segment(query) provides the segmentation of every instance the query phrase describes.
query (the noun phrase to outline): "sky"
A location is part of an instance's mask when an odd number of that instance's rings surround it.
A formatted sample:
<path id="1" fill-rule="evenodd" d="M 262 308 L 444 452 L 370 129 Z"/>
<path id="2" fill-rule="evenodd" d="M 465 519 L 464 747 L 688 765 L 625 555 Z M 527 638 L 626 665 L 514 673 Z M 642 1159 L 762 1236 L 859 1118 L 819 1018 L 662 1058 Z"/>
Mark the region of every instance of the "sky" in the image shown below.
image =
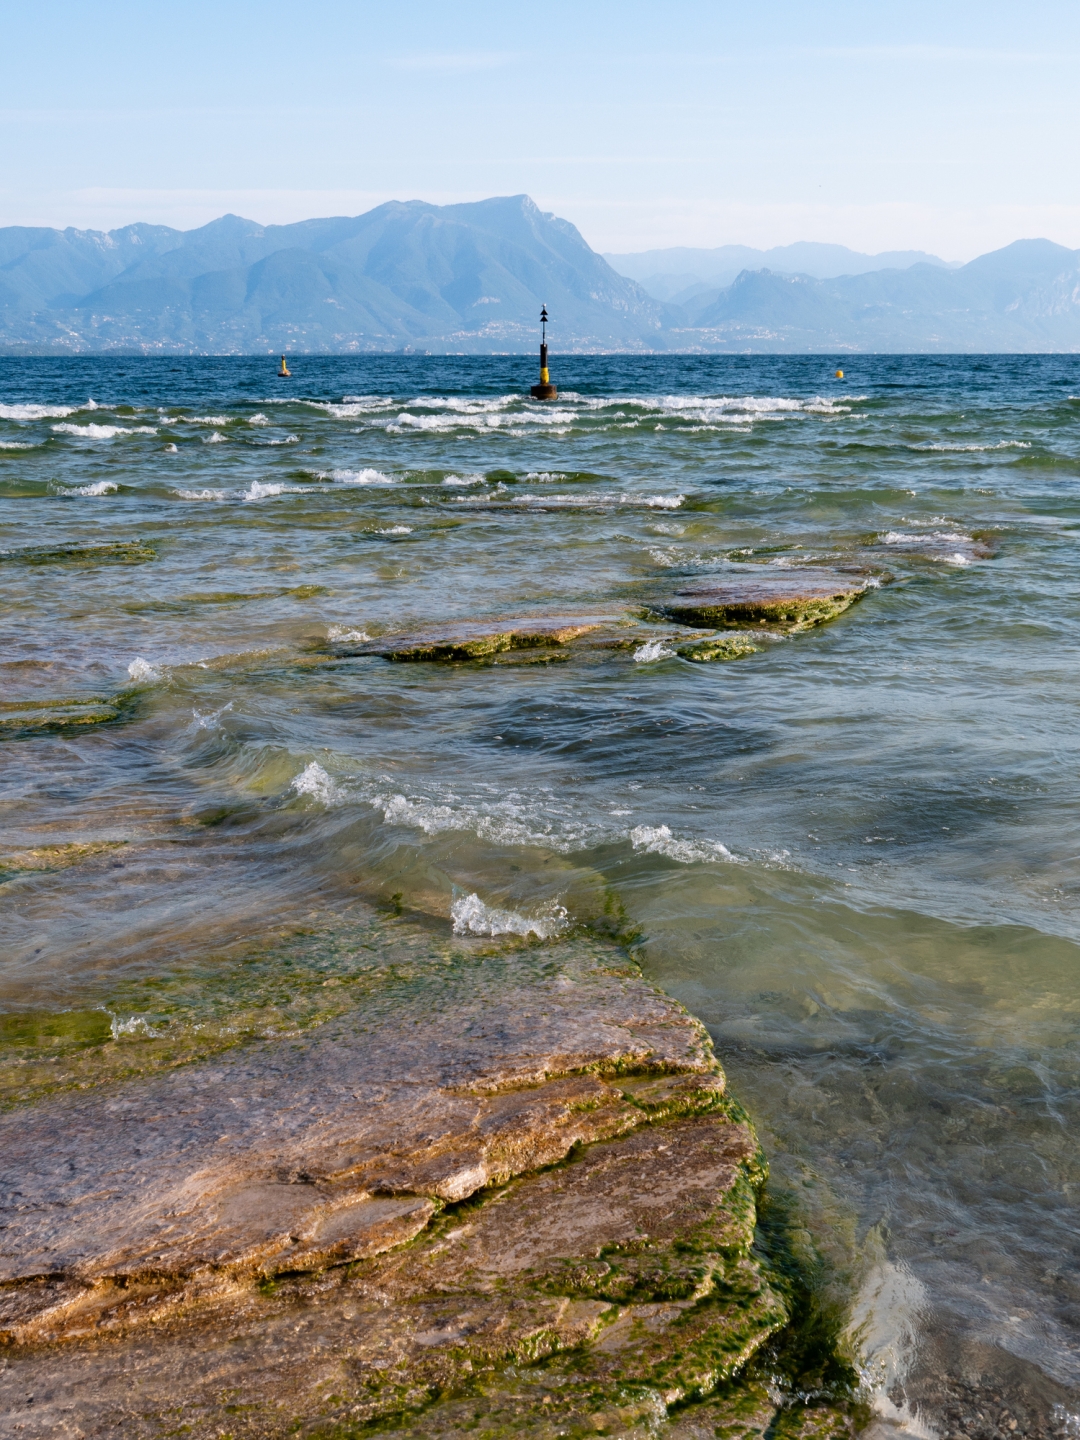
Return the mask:
<path id="1" fill-rule="evenodd" d="M 389 199 L 459 202 L 522 192 L 574 223 L 597 251 L 631 252 L 668 246 L 773 245 L 816 239 L 867 251 L 915 247 L 958 261 L 1032 235 L 1080 248 L 1080 5 L 1048 0 L 973 3 L 680 0 L 540 0 L 536 3 L 408 0 L 215 0 L 77 0 L 0 0 L 5 76 L 0 98 L 0 223 L 107 229 L 140 220 L 191 229 L 229 211 L 265 223 L 362 212 Z"/>

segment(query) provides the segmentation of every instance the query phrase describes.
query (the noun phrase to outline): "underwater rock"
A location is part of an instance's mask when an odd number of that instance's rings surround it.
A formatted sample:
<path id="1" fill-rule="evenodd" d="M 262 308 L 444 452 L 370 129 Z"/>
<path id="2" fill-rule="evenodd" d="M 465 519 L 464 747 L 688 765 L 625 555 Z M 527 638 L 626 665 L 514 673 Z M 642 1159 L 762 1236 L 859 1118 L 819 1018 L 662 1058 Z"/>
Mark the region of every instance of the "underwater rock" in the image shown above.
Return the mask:
<path id="1" fill-rule="evenodd" d="M 157 550 L 151 544 L 141 541 L 128 542 L 116 542 L 94 545 L 74 545 L 54 547 L 33 547 L 10 551 L 0 551 L 0 562 L 6 561 L 29 565 L 74 564 L 140 564 L 157 558 Z"/>
<path id="2" fill-rule="evenodd" d="M 684 658 L 701 663 L 739 658 L 746 655 L 759 653 L 761 647 L 753 644 L 747 637 L 727 634 L 714 636 L 704 640 L 681 644 L 677 648 L 677 653 Z"/>
<path id="3" fill-rule="evenodd" d="M 174 1433 L 179 1421 L 196 1434 L 254 1435 L 383 1433 L 447 1437 L 481 1428 L 490 1435 L 657 1434 L 669 1408 L 711 1397 L 710 1423 L 737 1416 L 746 1434 L 761 1433 L 777 1412 L 760 1387 L 740 1390 L 741 1367 L 788 1319 L 788 1302 L 752 1249 L 762 1165 L 753 1131 L 726 1091 L 704 1028 L 634 972 L 567 944 L 513 950 L 494 967 L 486 951 L 462 968 L 436 967 L 412 988 L 387 975 L 393 1001 L 376 1026 L 366 1005 L 300 1039 L 293 1035 L 149 1079 L 51 1099 L 0 1116 L 0 1326 L 8 1346 L 0 1380 L 0 1428 L 17 1414 L 24 1436 Z"/>
<path id="4" fill-rule="evenodd" d="M 63 698 L 37 701 L 0 702 L 0 739 L 94 726 L 118 720 L 123 712 L 124 704 L 121 700 L 112 701 L 99 698 L 75 699 Z"/>
<path id="5" fill-rule="evenodd" d="M 558 618 L 549 619 L 499 620 L 485 622 L 458 622 L 412 634 L 391 635 L 358 644 L 334 644 L 335 652 L 344 655 L 374 654 L 393 661 L 457 661 L 486 658 L 508 651 L 561 646 L 604 625 L 604 618 Z"/>
<path id="6" fill-rule="evenodd" d="M 739 568 L 747 573 L 730 573 L 707 584 L 677 592 L 662 608 L 665 614 L 682 623 L 702 627 L 772 624 L 789 631 L 803 631 L 835 618 L 866 593 L 867 577 L 807 567 L 784 568 L 747 565 Z"/>

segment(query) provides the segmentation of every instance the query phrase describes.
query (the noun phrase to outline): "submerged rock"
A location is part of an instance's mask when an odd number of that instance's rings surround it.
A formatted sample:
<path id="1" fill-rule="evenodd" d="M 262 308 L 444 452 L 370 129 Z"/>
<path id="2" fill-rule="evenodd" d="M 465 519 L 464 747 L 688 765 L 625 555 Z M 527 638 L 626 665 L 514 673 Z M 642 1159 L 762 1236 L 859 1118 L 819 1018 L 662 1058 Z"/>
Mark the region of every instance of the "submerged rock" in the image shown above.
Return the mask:
<path id="1" fill-rule="evenodd" d="M 562 646 L 610 622 L 600 618 L 558 618 L 499 620 L 484 622 L 458 622 L 412 634 L 392 635 L 358 644 L 339 643 L 334 646 L 336 653 L 352 655 L 372 654 L 394 661 L 457 661 L 488 658 L 507 651 Z"/>
<path id="2" fill-rule="evenodd" d="M 789 631 L 802 631 L 835 618 L 866 593 L 867 577 L 807 567 L 784 568 L 746 565 L 743 573 L 730 573 L 712 582 L 680 591 L 662 607 L 665 613 L 683 624 L 706 627 L 772 624 Z"/>
<path id="3" fill-rule="evenodd" d="M 727 634 L 729 635 L 716 635 L 704 640 L 684 643 L 677 647 L 677 653 L 684 658 L 698 662 L 707 662 L 728 660 L 759 652 L 761 648 L 745 637 Z"/>
<path id="4" fill-rule="evenodd" d="M 122 700 L 111 701 L 100 698 L 72 699 L 59 699 L 10 702 L 0 702 L 0 739 L 94 726 L 117 720 L 123 712 L 124 704 Z"/>
<path id="5" fill-rule="evenodd" d="M 197 1434 L 251 1435 L 383 1433 L 447 1436 L 481 1429 L 487 1435 L 658 1434 L 670 1407 L 714 1396 L 709 1422 L 777 1410 L 759 1386 L 743 1394 L 736 1379 L 751 1355 L 788 1320 L 787 1301 L 751 1248 L 762 1165 L 751 1126 L 730 1100 L 703 1027 L 629 968 L 568 943 L 434 964 L 414 986 L 386 974 L 388 1006 L 366 1005 L 303 1039 L 285 1038 L 152 1079 L 54 1099 L 0 1117 L 3 1184 L 0 1308 L 8 1355 L 0 1380 L 0 1415 L 17 1416 L 27 1437 L 60 1433 L 164 1435 L 181 1421 Z"/>
<path id="6" fill-rule="evenodd" d="M 52 547 L 33 547 L 10 551 L 0 551 L 0 562 L 6 561 L 31 565 L 46 565 L 67 563 L 80 564 L 138 564 L 157 559 L 157 549 L 145 541 L 128 542 L 115 542 L 93 545 L 75 545 Z"/>

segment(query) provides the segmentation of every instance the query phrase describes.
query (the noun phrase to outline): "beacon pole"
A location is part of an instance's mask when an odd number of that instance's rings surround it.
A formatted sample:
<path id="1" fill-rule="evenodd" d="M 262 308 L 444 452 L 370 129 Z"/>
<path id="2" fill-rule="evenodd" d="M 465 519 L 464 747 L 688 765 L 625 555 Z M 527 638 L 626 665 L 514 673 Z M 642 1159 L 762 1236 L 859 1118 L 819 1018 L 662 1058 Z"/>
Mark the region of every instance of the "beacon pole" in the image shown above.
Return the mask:
<path id="1" fill-rule="evenodd" d="M 548 366 L 548 349 L 546 339 L 546 326 L 549 320 L 545 304 L 541 310 L 540 318 L 542 329 L 542 336 L 540 348 L 540 372 L 539 383 L 531 387 L 530 393 L 533 398 L 544 400 L 552 400 L 557 398 L 557 387 L 551 384 Z"/>

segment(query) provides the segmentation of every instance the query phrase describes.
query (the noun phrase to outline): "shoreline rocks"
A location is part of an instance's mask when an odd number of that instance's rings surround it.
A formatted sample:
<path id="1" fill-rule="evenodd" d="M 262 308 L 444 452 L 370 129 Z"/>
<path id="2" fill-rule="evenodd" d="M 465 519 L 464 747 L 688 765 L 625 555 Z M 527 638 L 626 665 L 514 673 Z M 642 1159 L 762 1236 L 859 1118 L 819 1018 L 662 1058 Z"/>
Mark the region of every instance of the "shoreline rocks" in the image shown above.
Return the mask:
<path id="1" fill-rule="evenodd" d="M 24 1393 L 36 1396 L 20 1433 L 155 1436 L 174 1430 L 178 1412 L 201 1434 L 258 1435 L 352 1433 L 331 1427 L 408 1423 L 410 1435 L 455 1435 L 467 1410 L 488 1415 L 492 1434 L 567 1435 L 609 1416 L 619 1435 L 655 1434 L 669 1407 L 713 1397 L 788 1320 L 788 1302 L 751 1248 L 763 1166 L 750 1124 L 729 1099 L 704 1028 L 632 969 L 565 943 L 493 953 L 476 950 L 430 969 L 422 982 L 337 1018 L 306 1037 L 271 1041 L 163 1075 L 60 1096 L 0 1116 L 3 1183 L 0 1300 L 3 1338 L 0 1413 L 12 1419 Z"/>
<path id="2" fill-rule="evenodd" d="M 680 591 L 662 607 L 665 614 L 683 624 L 711 628 L 772 624 L 790 633 L 807 630 L 837 617 L 867 593 L 868 578 L 808 567 L 781 567 L 745 566 L 746 573 L 732 573 Z"/>

